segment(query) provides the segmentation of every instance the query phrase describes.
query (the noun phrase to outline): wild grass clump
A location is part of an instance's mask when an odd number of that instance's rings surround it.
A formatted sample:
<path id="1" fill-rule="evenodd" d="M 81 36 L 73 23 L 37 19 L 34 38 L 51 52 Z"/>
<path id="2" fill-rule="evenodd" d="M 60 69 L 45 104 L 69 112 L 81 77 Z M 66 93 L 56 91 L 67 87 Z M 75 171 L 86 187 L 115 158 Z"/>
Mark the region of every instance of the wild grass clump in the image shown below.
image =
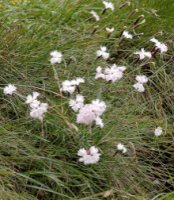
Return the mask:
<path id="1" fill-rule="evenodd" d="M 144 0 L 135 2 L 127 1 L 107 2 L 87 0 L 89 1 L 48 0 L 34 1 L 28 0 L 22 1 L 0 1 L 0 67 L 1 71 L 0 82 L 0 200 L 44 200 L 71 199 L 88 200 L 111 199 L 173 199 L 173 180 L 174 176 L 173 163 L 173 96 L 174 92 L 173 69 L 173 52 L 174 48 L 172 28 L 173 0 L 168 0 L 164 2 L 159 0 L 153 1 Z"/>

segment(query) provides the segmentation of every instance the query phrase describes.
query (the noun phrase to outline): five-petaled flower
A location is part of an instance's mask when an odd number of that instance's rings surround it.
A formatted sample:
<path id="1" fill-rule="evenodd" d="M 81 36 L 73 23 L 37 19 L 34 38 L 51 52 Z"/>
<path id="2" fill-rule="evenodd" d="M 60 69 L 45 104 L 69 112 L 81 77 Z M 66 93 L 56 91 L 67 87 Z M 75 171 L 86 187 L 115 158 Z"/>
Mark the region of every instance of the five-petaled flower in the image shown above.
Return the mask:
<path id="1" fill-rule="evenodd" d="M 15 93 L 17 89 L 16 86 L 15 86 L 12 84 L 8 84 L 8 85 L 4 87 L 3 91 L 5 95 L 13 95 L 14 91 Z"/>
<path id="2" fill-rule="evenodd" d="M 51 59 L 50 60 L 51 64 L 61 63 L 62 61 L 62 53 L 59 51 L 55 51 L 57 50 L 53 51 L 50 53 Z"/>
<path id="3" fill-rule="evenodd" d="M 82 162 L 86 165 L 90 164 L 94 164 L 98 162 L 100 159 L 100 155 L 102 154 L 100 154 L 98 149 L 94 146 L 93 146 L 88 149 L 87 150 L 83 148 L 78 151 L 77 155 L 80 156 L 79 161 L 80 162 Z"/>
<path id="4" fill-rule="evenodd" d="M 168 47 L 163 43 L 159 42 L 156 38 L 153 38 L 149 40 L 154 43 L 156 48 L 160 50 L 161 53 L 164 53 L 168 51 Z"/>
<path id="5" fill-rule="evenodd" d="M 148 52 L 143 49 L 145 48 L 141 48 L 141 50 L 134 53 L 134 54 L 139 55 L 139 59 L 142 60 L 146 57 L 149 58 L 153 57 L 152 56 L 151 52 Z"/>
<path id="6" fill-rule="evenodd" d="M 110 55 L 107 51 L 107 47 L 105 46 L 101 46 L 99 51 L 98 49 L 96 53 L 96 54 L 98 58 L 101 57 L 105 60 L 107 60 L 108 59 Z"/>
<path id="7" fill-rule="evenodd" d="M 76 99 L 71 99 L 69 102 L 69 106 L 76 112 L 78 112 L 80 108 L 81 109 L 84 105 L 84 96 L 83 96 L 79 94 L 77 96 L 76 94 Z"/>
<path id="8" fill-rule="evenodd" d="M 92 11 L 90 12 L 95 20 L 98 21 L 100 20 L 100 16 L 94 11 Z"/>
<path id="9" fill-rule="evenodd" d="M 132 33 L 131 35 L 128 31 L 124 30 L 126 31 L 123 31 L 122 35 L 124 38 L 131 39 L 133 38 Z"/>
<path id="10" fill-rule="evenodd" d="M 105 9 L 112 9 L 110 10 L 114 11 L 114 6 L 112 2 L 103 1 L 103 3 L 105 7 Z"/>

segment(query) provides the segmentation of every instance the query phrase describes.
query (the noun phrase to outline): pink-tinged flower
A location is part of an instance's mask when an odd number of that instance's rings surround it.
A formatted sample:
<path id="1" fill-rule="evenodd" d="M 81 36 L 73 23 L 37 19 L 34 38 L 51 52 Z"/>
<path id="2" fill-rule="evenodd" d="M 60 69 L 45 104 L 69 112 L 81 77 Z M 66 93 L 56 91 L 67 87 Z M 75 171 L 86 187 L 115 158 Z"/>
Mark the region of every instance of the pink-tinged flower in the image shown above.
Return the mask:
<path id="1" fill-rule="evenodd" d="M 37 100 L 37 98 L 40 94 L 37 92 L 33 92 L 32 95 L 28 95 L 26 98 L 26 104 L 29 104 L 31 108 L 35 108 L 39 106 L 40 102 L 40 101 Z"/>
<path id="2" fill-rule="evenodd" d="M 106 46 L 102 46 L 99 48 L 101 49 L 96 52 L 97 57 L 101 57 L 105 60 L 107 60 L 108 59 L 110 55 L 107 51 L 107 50 Z"/>
<path id="3" fill-rule="evenodd" d="M 77 96 L 76 94 L 76 99 L 71 99 L 69 102 L 69 106 L 76 112 L 80 110 L 78 109 L 81 109 L 84 105 L 84 96 L 78 94 Z"/>
<path id="4" fill-rule="evenodd" d="M 93 112 L 92 108 L 93 108 L 91 104 L 87 104 L 85 105 L 80 109 L 78 114 L 77 115 L 77 123 L 82 124 L 88 125 L 92 124 L 95 120 L 97 116 L 96 116 L 95 112 Z"/>
<path id="5" fill-rule="evenodd" d="M 71 81 L 67 80 L 63 81 L 62 84 L 61 89 L 60 90 L 64 92 L 66 92 L 70 94 L 71 94 L 75 91 L 76 87 L 77 86 L 81 83 L 83 83 L 86 81 L 82 78 L 78 78 L 80 77 L 77 78 L 73 80 L 69 80 Z"/>
<path id="6" fill-rule="evenodd" d="M 94 11 L 89 12 L 92 14 L 93 18 L 97 21 L 101 20 L 100 19 L 99 15 Z"/>
<path id="7" fill-rule="evenodd" d="M 131 39 L 133 39 L 132 33 L 131 35 L 128 31 L 124 30 L 126 31 L 123 31 L 122 36 L 124 36 L 124 38 Z"/>
<path id="8" fill-rule="evenodd" d="M 100 78 L 105 79 L 105 75 L 103 74 L 102 69 L 99 65 L 96 69 L 96 72 L 95 79 L 99 79 Z"/>
<path id="9" fill-rule="evenodd" d="M 80 156 L 79 161 L 80 162 L 82 162 L 86 165 L 90 164 L 94 164 L 98 162 L 100 159 L 100 155 L 101 155 L 98 150 L 95 146 L 90 147 L 88 150 L 87 150 L 83 148 L 78 151 L 77 155 Z"/>
<path id="10" fill-rule="evenodd" d="M 86 104 L 80 109 L 78 114 L 77 115 L 77 123 L 81 124 L 90 125 L 94 122 L 98 125 L 100 124 L 100 127 L 103 127 L 101 120 L 100 123 L 98 117 L 99 117 L 105 112 L 106 108 L 106 104 L 104 102 L 97 99 L 97 100 L 92 101 L 92 103 L 90 104 Z"/>
<path id="11" fill-rule="evenodd" d="M 61 63 L 62 61 L 62 53 L 58 51 L 53 51 L 50 53 L 51 59 L 50 60 L 51 64 Z"/>
<path id="12" fill-rule="evenodd" d="M 30 116 L 35 119 L 38 119 L 42 121 L 45 113 L 47 112 L 48 108 L 48 104 L 46 103 L 40 103 L 37 107 L 31 108 L 30 112 Z"/>
<path id="13" fill-rule="evenodd" d="M 156 38 L 152 38 L 150 41 L 154 43 L 155 43 L 155 47 L 160 50 L 161 53 L 164 53 L 168 51 L 168 47 L 163 43 L 159 42 Z"/>
<path id="14" fill-rule="evenodd" d="M 134 54 L 139 55 L 139 59 L 142 60 L 146 57 L 149 58 L 153 57 L 152 56 L 151 52 L 148 52 L 143 49 L 145 48 L 141 48 L 141 50 L 134 53 Z"/>
<path id="15" fill-rule="evenodd" d="M 136 77 L 137 83 L 136 83 L 132 86 L 139 92 L 144 92 L 145 90 L 144 85 L 143 84 L 148 82 L 148 78 L 144 75 L 137 75 Z"/>
<path id="16" fill-rule="evenodd" d="M 8 85 L 4 87 L 3 91 L 5 95 L 13 95 L 14 91 L 15 93 L 17 89 L 13 84 L 8 84 Z"/>
<path id="17" fill-rule="evenodd" d="M 105 7 L 105 9 L 112 9 L 110 10 L 114 11 L 114 4 L 110 2 L 104 1 L 103 2 L 103 3 Z"/>
<path id="18" fill-rule="evenodd" d="M 93 99 L 92 104 L 91 102 L 93 112 L 95 112 L 96 116 L 100 116 L 104 113 L 106 109 L 106 105 L 105 102 L 98 99 L 94 100 Z"/>
<path id="19" fill-rule="evenodd" d="M 143 84 L 148 82 L 148 80 L 147 76 L 143 75 L 137 75 L 136 78 L 137 82 L 142 83 Z"/>
<path id="20" fill-rule="evenodd" d="M 132 86 L 139 92 L 144 92 L 145 90 L 145 89 L 142 83 L 136 82 L 138 83 L 136 83 Z"/>
<path id="21" fill-rule="evenodd" d="M 106 67 L 103 71 L 101 67 L 97 67 L 96 72 L 97 72 L 95 78 L 95 79 L 99 79 L 100 78 L 104 79 L 109 82 L 110 80 L 113 83 L 118 80 L 119 80 L 123 77 L 123 73 L 126 69 L 126 67 L 124 66 L 116 66 L 115 64 L 109 67 Z"/>

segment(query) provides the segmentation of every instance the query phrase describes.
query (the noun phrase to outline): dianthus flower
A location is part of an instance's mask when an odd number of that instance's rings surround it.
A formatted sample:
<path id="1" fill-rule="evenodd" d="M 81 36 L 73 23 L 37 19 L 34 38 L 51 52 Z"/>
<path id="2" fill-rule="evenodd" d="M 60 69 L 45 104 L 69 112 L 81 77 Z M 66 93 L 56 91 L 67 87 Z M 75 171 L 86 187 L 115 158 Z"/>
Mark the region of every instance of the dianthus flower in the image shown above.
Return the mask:
<path id="1" fill-rule="evenodd" d="M 98 150 L 95 146 L 90 147 L 88 150 L 87 150 L 83 148 L 78 151 L 77 155 L 80 156 L 79 161 L 80 162 L 82 162 L 86 165 L 90 164 L 94 164 L 98 162 L 100 159 L 100 155 L 101 155 Z"/>
<path id="2" fill-rule="evenodd" d="M 58 51 L 54 50 L 56 51 L 52 51 L 50 54 L 51 58 L 50 60 L 51 64 L 60 63 L 62 62 L 62 53 Z"/>
<path id="3" fill-rule="evenodd" d="M 76 99 L 71 99 L 69 102 L 69 106 L 76 112 L 84 106 L 84 96 L 83 96 L 79 94 L 77 96 L 76 94 Z"/>
<path id="4" fill-rule="evenodd" d="M 161 53 L 167 52 L 168 51 L 168 47 L 163 43 L 159 42 L 156 38 L 152 38 L 150 41 L 154 43 L 155 43 L 155 47 L 160 50 Z"/>
<path id="5" fill-rule="evenodd" d="M 3 91 L 5 95 L 13 95 L 14 91 L 15 93 L 17 89 L 13 84 L 8 84 L 8 85 L 4 87 Z"/>
<path id="6" fill-rule="evenodd" d="M 101 46 L 99 51 L 98 49 L 96 53 L 97 57 L 101 57 L 105 60 L 107 60 L 108 59 L 110 55 L 107 51 L 107 50 L 106 46 Z"/>

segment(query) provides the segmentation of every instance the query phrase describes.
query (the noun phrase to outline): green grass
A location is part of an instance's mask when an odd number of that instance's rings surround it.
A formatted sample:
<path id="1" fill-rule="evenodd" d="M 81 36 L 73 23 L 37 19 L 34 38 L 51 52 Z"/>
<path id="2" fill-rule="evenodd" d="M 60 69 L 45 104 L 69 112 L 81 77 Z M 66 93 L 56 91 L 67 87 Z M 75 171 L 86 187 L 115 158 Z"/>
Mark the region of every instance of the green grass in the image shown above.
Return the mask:
<path id="1" fill-rule="evenodd" d="M 29 117 L 29 111 L 22 98 L 18 95 L 6 96 L 0 90 L 0 200 L 55 200 L 59 199 L 84 200 L 97 200 L 104 199 L 103 194 L 109 190 L 113 190 L 113 199 L 173 199 L 174 176 L 173 163 L 173 116 L 174 108 L 173 103 L 174 99 L 173 56 L 174 45 L 173 40 L 173 19 L 174 5 L 173 0 L 157 0 L 153 1 L 143 0 L 135 2 L 129 7 L 118 9 L 123 1 L 115 1 L 116 12 L 106 12 L 98 23 L 91 19 L 89 11 L 94 10 L 101 14 L 103 8 L 102 1 L 82 0 L 42 0 L 38 1 L 28 0 L 22 3 L 12 4 L 8 1 L 3 1 L 0 10 L 0 86 L 1 90 L 8 82 L 16 85 L 20 94 L 25 96 L 34 91 L 41 92 L 41 100 L 49 104 L 49 110 L 44 120 L 44 138 L 42 134 L 42 128 L 40 122 Z M 104 100 L 107 105 L 107 111 L 104 115 L 105 128 L 101 129 L 94 126 L 91 133 L 88 127 L 75 124 L 76 116 L 68 106 L 69 97 L 60 97 L 52 67 L 49 62 L 49 54 L 51 50 L 59 50 L 63 52 L 64 61 L 56 67 L 60 81 L 77 77 L 85 77 L 86 83 L 82 85 L 81 90 L 87 102 L 97 98 Z M 159 40 L 165 41 L 169 48 L 166 55 L 157 55 L 153 62 L 142 68 L 144 61 L 135 64 L 135 56 L 133 52 L 143 47 L 149 51 L 154 46 L 148 40 L 160 30 L 164 33 L 157 36 Z M 96 66 L 105 66 L 112 63 L 123 64 L 127 66 L 124 78 L 113 84 L 107 83 L 103 80 L 94 80 Z M 87 148 L 93 145 L 97 146 L 102 154 L 101 159 L 97 165 L 84 165 L 78 162 L 77 151 L 83 147 Z M 125 25 L 131 33 L 133 23 L 141 14 L 145 15 L 146 22 L 137 29 L 137 33 L 144 32 L 144 35 L 131 41 L 124 40 L 120 43 L 119 35 Z M 144 94 L 137 93 L 132 87 L 135 81 L 135 76 L 140 73 L 149 75 L 149 81 Z M 96 60 L 95 53 L 101 45 L 106 45 L 113 57 L 107 63 L 101 59 Z M 123 142 L 128 149 L 128 155 L 115 154 L 117 142 Z M 154 130 L 157 125 L 163 127 L 163 135 L 158 138 L 154 137 Z M 109 39 L 105 31 L 106 26 L 114 26 L 116 31 Z M 136 8 L 140 9 L 138 13 L 128 19 L 128 15 Z M 71 56 L 76 57 L 76 61 L 67 64 Z M 99 27 L 94 35 L 90 35 L 97 24 Z M 72 123 L 78 127 L 78 132 L 73 128 Z M 153 10 L 157 10 L 156 15 Z"/>

